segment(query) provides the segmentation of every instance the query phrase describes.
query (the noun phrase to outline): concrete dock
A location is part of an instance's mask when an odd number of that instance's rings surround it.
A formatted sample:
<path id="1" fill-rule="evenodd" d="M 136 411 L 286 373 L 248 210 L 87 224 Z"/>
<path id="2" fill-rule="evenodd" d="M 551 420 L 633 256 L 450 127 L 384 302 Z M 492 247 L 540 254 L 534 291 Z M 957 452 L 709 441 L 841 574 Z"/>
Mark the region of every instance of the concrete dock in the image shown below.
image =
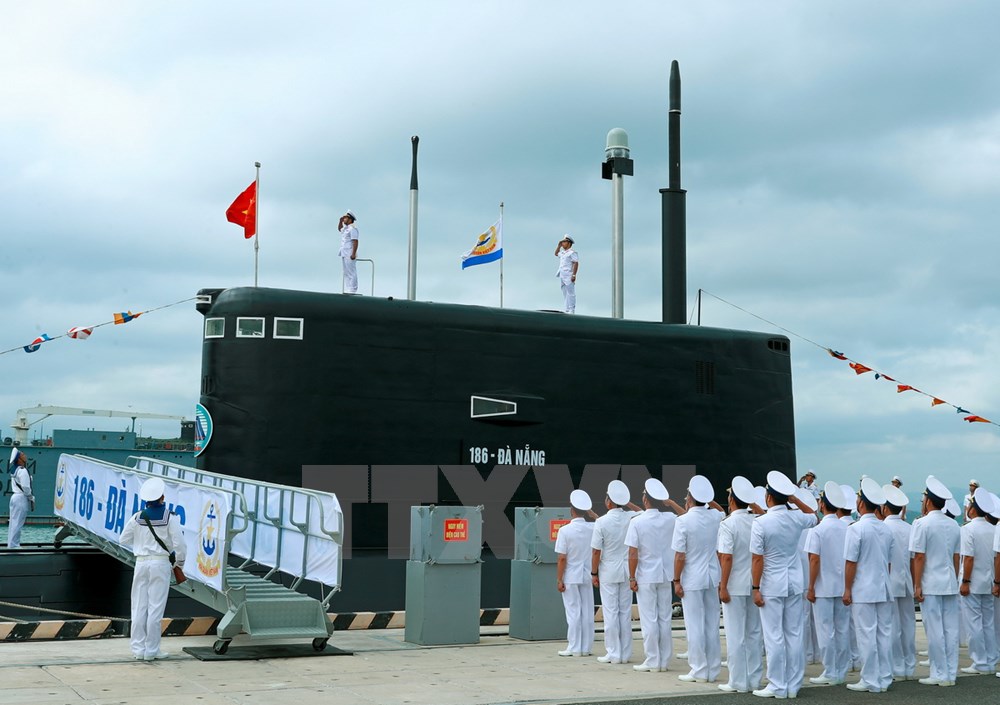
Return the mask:
<path id="1" fill-rule="evenodd" d="M 126 638 L 0 643 L 0 704 L 29 704 L 162 705 L 181 703 L 204 705 L 262 704 L 271 705 L 335 702 L 339 705 L 477 705 L 493 703 L 669 703 L 675 705 L 690 702 L 739 705 L 766 702 L 750 695 L 722 694 L 714 684 L 693 684 L 678 682 L 677 675 L 688 672 L 686 661 L 674 659 L 668 672 L 655 673 L 635 672 L 630 664 L 604 665 L 594 658 L 604 652 L 600 632 L 593 657 L 559 657 L 555 653 L 566 645 L 562 642 L 527 642 L 509 638 L 506 627 L 483 627 L 478 645 L 425 647 L 404 643 L 402 629 L 337 631 L 329 643 L 354 655 L 255 660 L 201 661 L 182 651 L 186 647 L 211 647 L 214 636 L 164 638 L 163 649 L 171 653 L 170 659 L 146 663 L 133 661 Z M 857 703 L 983 703 L 1000 701 L 1000 679 L 990 676 L 961 676 L 955 687 L 943 688 L 909 682 L 897 683 L 885 694 L 854 693 L 844 687 L 806 686 L 798 696 L 814 703 Z M 686 649 L 682 622 L 675 620 L 674 651 Z M 642 637 L 635 631 L 633 664 L 642 659 Z M 230 653 L 251 642 L 245 638 L 234 639 Z M 810 665 L 806 677 L 819 674 L 821 666 Z M 918 648 L 923 648 L 923 632 L 918 626 Z M 926 677 L 929 669 L 918 666 L 917 676 Z M 963 648 L 960 667 L 970 663 Z"/>

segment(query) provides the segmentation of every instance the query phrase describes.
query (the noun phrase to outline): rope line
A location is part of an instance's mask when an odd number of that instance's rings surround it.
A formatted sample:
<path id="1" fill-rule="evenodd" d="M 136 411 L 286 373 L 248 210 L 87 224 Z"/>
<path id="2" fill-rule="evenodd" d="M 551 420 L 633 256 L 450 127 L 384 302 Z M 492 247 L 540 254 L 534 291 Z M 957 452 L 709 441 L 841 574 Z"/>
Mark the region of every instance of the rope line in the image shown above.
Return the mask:
<path id="1" fill-rule="evenodd" d="M 131 622 L 130 618 L 113 617 L 96 615 L 65 610 L 60 610 L 33 605 L 29 605 L 5 601 L 0 600 L 0 605 L 7 607 L 13 607 L 29 611 L 33 611 L 82 617 L 89 619 L 96 619 L 109 620 L 115 622 Z M 12 620 L 22 623 L 26 623 L 24 620 L 16 619 Z"/>

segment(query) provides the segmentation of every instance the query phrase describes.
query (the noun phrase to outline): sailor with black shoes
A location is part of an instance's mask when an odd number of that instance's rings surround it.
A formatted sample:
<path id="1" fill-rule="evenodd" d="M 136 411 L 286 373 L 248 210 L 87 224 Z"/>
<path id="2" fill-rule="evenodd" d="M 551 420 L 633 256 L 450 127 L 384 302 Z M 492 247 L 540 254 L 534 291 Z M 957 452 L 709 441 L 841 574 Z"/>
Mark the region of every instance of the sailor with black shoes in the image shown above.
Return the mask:
<path id="1" fill-rule="evenodd" d="M 724 692 L 746 693 L 760 687 L 763 671 L 762 636 L 759 609 L 751 602 L 750 535 L 755 512 L 764 512 L 758 505 L 755 488 L 750 481 L 741 476 L 735 476 L 732 481 L 729 493 L 729 515 L 719 526 L 717 549 L 721 568 L 719 595 L 722 603 L 729 677 L 727 682 L 717 687 Z"/>
<path id="2" fill-rule="evenodd" d="M 979 486 L 975 491 L 967 511 L 970 521 L 961 528 L 960 601 L 964 604 L 969 626 L 968 651 L 972 664 L 960 670 L 964 673 L 973 674 L 993 673 L 995 669 L 997 648 L 994 628 L 994 599 L 992 592 L 994 576 L 993 544 L 995 530 L 985 517 L 993 510 L 993 501 L 988 490 Z"/>
<path id="3" fill-rule="evenodd" d="M 913 556 L 914 599 L 921 604 L 922 620 L 927 634 L 930 675 L 918 681 L 925 685 L 953 686 L 957 677 L 959 629 L 958 590 L 957 576 L 961 539 L 959 526 L 942 511 L 947 500 L 953 499 L 952 494 L 941 481 L 933 476 L 927 476 L 922 504 L 923 518 L 913 523 L 909 550 Z"/>
<path id="4" fill-rule="evenodd" d="M 671 621 L 672 617 L 671 588 L 674 554 L 671 545 L 677 515 L 670 511 L 671 506 L 680 508 L 669 500 L 669 493 L 660 480 L 652 478 L 646 481 L 642 499 L 645 511 L 630 521 L 625 541 L 628 551 L 629 583 L 632 591 L 636 593 L 645 657 L 643 663 L 634 666 L 634 670 L 649 672 L 666 671 L 672 654 Z"/>
<path id="5" fill-rule="evenodd" d="M 852 607 L 861 668 L 860 677 L 857 682 L 847 684 L 847 689 L 877 693 L 887 691 L 893 680 L 891 644 L 892 636 L 892 601 L 890 585 L 890 570 L 894 539 L 892 532 L 875 514 L 887 501 L 881 486 L 873 478 L 864 477 L 857 499 L 857 508 L 860 518 L 847 529 L 844 552 L 845 566 L 844 571 L 845 583 L 843 603 Z"/>
<path id="6" fill-rule="evenodd" d="M 893 599 L 892 657 L 893 663 L 893 681 L 914 680 L 916 661 L 915 632 L 916 627 L 915 608 L 909 550 L 911 527 L 905 520 L 905 508 L 909 501 L 907 495 L 895 485 L 887 484 L 882 487 L 887 499 L 882 512 L 884 524 L 893 532 L 894 537 L 890 586 Z"/>
<path id="7" fill-rule="evenodd" d="M 848 506 L 849 499 L 844 496 L 841 486 L 834 482 L 826 482 L 820 498 L 823 518 L 816 527 L 808 531 L 809 536 L 806 548 L 809 558 L 806 599 L 812 603 L 821 657 L 824 668 L 820 676 L 810 678 L 810 683 L 822 685 L 839 685 L 845 683 L 850 659 L 847 608 L 842 602 L 844 583 L 844 545 L 848 526 L 838 518 L 837 511 Z"/>
<path id="8" fill-rule="evenodd" d="M 750 539 L 752 592 L 753 601 L 761 610 L 761 620 L 766 652 L 768 686 L 752 692 L 757 697 L 791 698 L 796 696 L 804 678 L 803 625 L 803 594 L 805 588 L 799 552 L 800 533 L 817 524 L 814 510 L 795 496 L 796 486 L 788 477 L 776 470 L 767 474 L 767 513 L 753 521 Z M 789 511 L 788 503 L 796 505 L 801 511 Z"/>
<path id="9" fill-rule="evenodd" d="M 604 626 L 606 654 L 596 660 L 605 663 L 628 663 L 632 653 L 631 608 L 632 600 L 627 571 L 627 552 L 625 541 L 628 525 L 633 513 L 625 508 L 638 509 L 637 505 L 630 505 L 630 493 L 627 486 L 620 480 L 614 480 L 608 485 L 605 503 L 608 512 L 595 521 L 591 546 L 592 550 L 592 584 L 600 589 Z"/>
<path id="10" fill-rule="evenodd" d="M 686 503 L 687 512 L 677 519 L 671 548 L 675 551 L 674 572 L 674 590 L 682 602 L 687 639 L 689 672 L 677 677 L 686 682 L 715 682 L 721 668 L 721 648 L 719 632 L 719 601 L 718 586 L 721 573 L 717 552 L 719 525 L 726 515 L 714 500 L 714 488 L 706 477 L 697 474 L 689 482 Z"/>
<path id="11" fill-rule="evenodd" d="M 594 594 L 589 572 L 594 524 L 587 522 L 585 516 L 592 510 L 592 501 L 584 490 L 574 490 L 570 496 L 572 520 L 558 529 L 555 546 L 557 556 L 557 588 L 562 596 L 567 622 L 567 649 L 557 652 L 561 656 L 586 656 L 591 654 L 594 642 L 595 624 Z"/>

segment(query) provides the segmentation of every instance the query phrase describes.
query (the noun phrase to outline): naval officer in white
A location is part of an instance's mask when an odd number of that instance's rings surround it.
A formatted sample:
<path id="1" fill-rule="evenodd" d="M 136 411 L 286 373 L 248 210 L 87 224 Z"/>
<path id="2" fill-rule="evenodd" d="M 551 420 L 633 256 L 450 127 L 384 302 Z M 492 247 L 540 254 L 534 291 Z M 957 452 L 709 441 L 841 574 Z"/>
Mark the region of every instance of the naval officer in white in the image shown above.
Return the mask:
<path id="1" fill-rule="evenodd" d="M 606 655 L 597 658 L 601 663 L 628 663 L 632 653 L 631 613 L 632 593 L 629 588 L 627 569 L 627 552 L 625 541 L 628 525 L 633 513 L 625 511 L 630 501 L 630 493 L 627 486 L 620 480 L 613 480 L 608 486 L 605 502 L 608 512 L 595 521 L 591 546 L 592 550 L 592 577 L 593 585 L 600 588 L 604 625 Z"/>
<path id="2" fill-rule="evenodd" d="M 953 498 L 951 492 L 935 476 L 927 476 L 922 506 L 924 516 L 912 525 L 910 550 L 913 555 L 914 598 L 921 606 L 922 618 L 927 636 L 930 667 L 930 676 L 919 680 L 924 685 L 953 686 L 957 677 L 959 628 L 958 593 L 957 579 L 961 538 L 959 525 L 943 513 L 944 503 Z"/>
<path id="3" fill-rule="evenodd" d="M 768 686 L 752 691 L 756 697 L 795 698 L 804 678 L 803 623 L 803 601 L 804 583 L 799 548 L 800 534 L 816 524 L 815 510 L 795 496 L 796 486 L 788 477 L 776 470 L 767 474 L 767 513 L 754 521 L 751 532 L 750 548 L 752 556 L 751 571 L 753 602 L 760 608 L 766 655 Z M 800 512 L 789 511 L 788 503 L 798 506 Z"/>
<path id="4" fill-rule="evenodd" d="M 993 564 L 993 547 L 995 528 L 986 518 L 993 509 L 993 501 L 988 490 L 979 486 L 975 491 L 967 511 L 970 521 L 961 528 L 961 574 L 960 600 L 964 604 L 969 627 L 968 652 L 973 664 L 960 670 L 966 674 L 995 673 L 997 647 L 994 628 L 994 601 L 992 590 L 994 577 Z"/>
<path id="5" fill-rule="evenodd" d="M 562 595 L 567 623 L 567 649 L 557 652 L 561 656 L 589 656 L 593 647 L 595 631 L 595 616 L 593 588 L 589 573 L 593 524 L 586 521 L 587 514 L 592 508 L 592 501 L 584 490 L 575 490 L 570 494 L 571 522 L 559 528 L 554 549 L 557 555 L 557 589 Z"/>
<path id="6" fill-rule="evenodd" d="M 816 527 L 808 531 L 809 536 L 806 548 L 809 558 L 809 571 L 806 598 L 812 604 L 821 658 L 824 668 L 821 675 L 810 678 L 810 683 L 824 685 L 840 685 L 845 683 L 850 660 L 847 609 L 842 600 L 844 587 L 844 548 L 847 526 L 837 515 L 838 509 L 847 508 L 851 499 L 844 496 L 841 486 L 834 482 L 826 482 L 820 498 L 823 518 Z"/>
<path id="7" fill-rule="evenodd" d="M 845 582 L 843 604 L 852 606 L 861 668 L 858 682 L 847 684 L 847 689 L 877 693 L 887 691 L 893 680 L 891 647 L 892 629 L 892 603 L 890 584 L 890 570 L 894 539 L 892 531 L 878 519 L 876 512 L 885 504 L 886 498 L 881 486 L 871 478 L 864 477 L 857 499 L 858 520 L 847 529 L 844 552 L 845 566 L 844 572 Z"/>
<path id="8" fill-rule="evenodd" d="M 645 511 L 630 521 L 625 540 L 628 551 L 629 583 L 632 591 L 636 593 L 645 658 L 643 662 L 632 667 L 638 671 L 666 671 L 672 654 L 671 620 L 672 616 L 671 593 L 674 554 L 671 545 L 677 515 L 670 511 L 669 502 L 674 508 L 681 509 L 669 500 L 669 493 L 660 480 L 652 478 L 646 481 L 642 499 Z"/>
<path id="9" fill-rule="evenodd" d="M 909 550 L 911 527 L 905 520 L 905 508 L 909 501 L 907 495 L 895 485 L 887 484 L 882 487 L 887 499 L 882 511 L 884 524 L 893 532 L 894 537 L 890 586 L 893 599 L 892 654 L 894 680 L 913 680 L 916 663 L 915 631 L 916 627 L 911 566 L 911 555 Z"/>
<path id="10" fill-rule="evenodd" d="M 759 688 L 763 674 L 763 646 L 759 609 L 751 602 L 750 535 L 755 513 L 762 513 L 763 509 L 758 505 L 754 486 L 743 476 L 735 476 L 732 481 L 729 493 L 729 515 L 719 526 L 717 549 L 721 570 L 719 590 L 725 628 L 729 678 L 727 682 L 717 685 L 721 691 L 746 693 Z"/>
<path id="11" fill-rule="evenodd" d="M 682 602 L 688 646 L 689 673 L 678 675 L 679 680 L 690 682 L 715 682 L 721 668 L 721 648 L 719 632 L 719 603 L 718 586 L 721 574 L 717 551 L 719 525 L 726 515 L 714 500 L 714 488 L 706 477 L 697 474 L 689 482 L 686 503 L 687 512 L 677 519 L 672 544 L 675 553 L 674 566 L 674 590 Z"/>

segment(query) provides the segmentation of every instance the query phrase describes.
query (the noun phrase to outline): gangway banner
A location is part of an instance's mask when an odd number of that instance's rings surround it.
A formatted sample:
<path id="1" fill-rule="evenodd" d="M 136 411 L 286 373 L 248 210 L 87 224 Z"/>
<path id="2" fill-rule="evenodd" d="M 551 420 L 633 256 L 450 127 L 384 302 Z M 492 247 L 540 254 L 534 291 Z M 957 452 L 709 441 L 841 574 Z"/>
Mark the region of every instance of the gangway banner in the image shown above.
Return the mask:
<path id="1" fill-rule="evenodd" d="M 116 544 L 126 523 L 146 504 L 139 499 L 139 488 L 149 476 L 75 456 L 61 455 L 55 484 L 54 503 L 55 513 L 67 521 Z M 219 591 L 223 590 L 223 573 L 226 563 L 226 529 L 230 507 L 228 494 L 205 486 L 192 486 L 163 478 L 166 486 L 165 499 L 168 509 L 179 516 L 187 549 L 184 571 L 187 577 L 213 587 Z"/>

